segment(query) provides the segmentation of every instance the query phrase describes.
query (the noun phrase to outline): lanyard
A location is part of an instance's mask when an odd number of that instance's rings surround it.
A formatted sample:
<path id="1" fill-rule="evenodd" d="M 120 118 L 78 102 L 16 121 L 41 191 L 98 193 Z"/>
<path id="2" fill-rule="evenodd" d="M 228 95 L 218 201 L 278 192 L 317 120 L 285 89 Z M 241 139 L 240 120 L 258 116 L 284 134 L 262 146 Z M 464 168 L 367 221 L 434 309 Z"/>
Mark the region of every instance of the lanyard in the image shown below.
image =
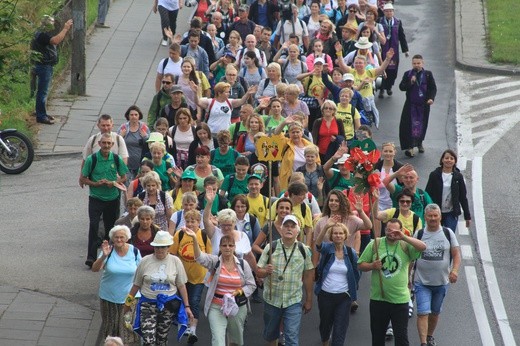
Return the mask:
<path id="1" fill-rule="evenodd" d="M 388 29 L 387 40 L 390 40 L 392 35 L 393 18 L 391 19 L 385 19 L 387 24 Z"/>
<path id="2" fill-rule="evenodd" d="M 282 241 L 280 240 L 281 245 L 282 249 L 286 262 L 286 263 L 283 270 L 281 275 L 280 276 L 283 280 L 283 276 L 292 257 L 295 251 L 296 245 L 296 241 L 293 245 L 289 258 L 287 258 L 287 255 Z M 394 253 L 395 255 L 395 250 Z"/>

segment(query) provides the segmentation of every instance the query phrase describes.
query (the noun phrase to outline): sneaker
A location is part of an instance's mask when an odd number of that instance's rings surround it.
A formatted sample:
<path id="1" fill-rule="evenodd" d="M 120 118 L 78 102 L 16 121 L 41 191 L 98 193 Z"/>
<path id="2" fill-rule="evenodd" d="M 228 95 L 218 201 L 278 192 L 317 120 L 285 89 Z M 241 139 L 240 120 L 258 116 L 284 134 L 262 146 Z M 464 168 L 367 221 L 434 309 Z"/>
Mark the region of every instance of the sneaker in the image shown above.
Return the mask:
<path id="1" fill-rule="evenodd" d="M 285 337 L 283 333 L 284 332 L 280 332 L 279 338 L 278 341 L 278 346 L 285 346 Z"/>
<path id="2" fill-rule="evenodd" d="M 413 317 L 412 316 L 414 311 L 414 306 L 412 298 L 409 302 L 409 312 L 408 310 L 409 318 Z"/>
<path id="3" fill-rule="evenodd" d="M 163 40 L 165 39 L 161 40 L 161 46 L 168 46 L 168 40 Z"/>
<path id="4" fill-rule="evenodd" d="M 198 339 L 197 335 L 190 330 L 190 332 L 187 337 L 187 343 L 189 344 L 193 344 L 197 342 L 198 340 Z"/>
<path id="5" fill-rule="evenodd" d="M 407 149 L 409 150 L 405 150 L 405 155 L 408 157 L 414 157 L 414 154 L 413 149 Z"/>
<path id="6" fill-rule="evenodd" d="M 422 144 L 418 146 L 418 149 L 419 153 L 424 153 L 425 151 L 425 150 Z"/>
<path id="7" fill-rule="evenodd" d="M 394 335 L 393 333 L 393 329 L 394 328 L 390 327 L 388 329 L 387 327 L 386 334 L 386 339 L 388 340 L 392 339 L 393 335 Z"/>
<path id="8" fill-rule="evenodd" d="M 103 23 L 96 23 L 95 26 L 97 28 L 110 28 L 110 26 L 106 25 Z"/>
<path id="9" fill-rule="evenodd" d="M 39 118 L 36 120 L 38 124 L 39 123 L 51 125 L 55 123 L 54 122 L 50 117 L 46 116 L 42 118 Z"/>
<path id="10" fill-rule="evenodd" d="M 433 336 L 427 336 L 427 346 L 435 346 L 437 345 Z"/>

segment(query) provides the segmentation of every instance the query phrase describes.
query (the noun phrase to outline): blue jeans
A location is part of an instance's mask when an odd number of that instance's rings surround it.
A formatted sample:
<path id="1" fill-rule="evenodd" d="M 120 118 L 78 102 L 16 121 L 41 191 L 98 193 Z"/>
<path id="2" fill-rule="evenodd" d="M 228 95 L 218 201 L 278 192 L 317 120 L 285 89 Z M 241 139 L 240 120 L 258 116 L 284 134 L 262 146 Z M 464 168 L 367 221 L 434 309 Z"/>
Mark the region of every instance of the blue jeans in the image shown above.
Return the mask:
<path id="1" fill-rule="evenodd" d="M 36 64 L 34 68 L 34 73 L 37 79 L 36 107 L 36 117 L 40 120 L 44 119 L 47 115 L 46 108 L 46 104 L 48 93 L 49 87 L 52 79 L 53 71 L 53 65 Z"/>
<path id="2" fill-rule="evenodd" d="M 285 346 L 299 346 L 299 336 L 302 312 L 302 303 L 300 302 L 285 308 L 279 308 L 264 302 L 264 329 L 263 336 L 266 341 L 271 342 L 278 339 L 282 320 L 283 320 L 283 329 L 285 337 Z"/>
<path id="3" fill-rule="evenodd" d="M 186 287 L 189 299 L 190 308 L 193 314 L 195 319 L 199 319 L 199 315 L 200 305 L 201 298 L 204 287 L 204 283 L 198 284 L 194 284 L 187 282 Z"/>
<path id="4" fill-rule="evenodd" d="M 98 14 L 97 23 L 101 24 L 105 24 L 106 16 L 108 11 L 109 3 L 110 0 L 99 0 L 98 7 Z"/>
<path id="5" fill-rule="evenodd" d="M 332 332 L 331 346 L 341 346 L 345 344 L 346 335 L 349 323 L 351 299 L 347 293 L 339 293 L 335 294 L 326 292 L 321 290 L 318 296 L 318 303 L 320 320 L 319 329 L 322 342 L 328 341 Z"/>
<path id="6" fill-rule="evenodd" d="M 442 221 L 441 219 L 442 226 L 443 226 L 450 228 L 455 234 L 457 226 L 458 222 L 458 216 L 455 216 L 453 212 L 450 212 L 446 213 L 442 213 Z"/>
<path id="7" fill-rule="evenodd" d="M 429 286 L 416 283 L 414 284 L 417 309 L 417 314 L 420 315 L 436 314 L 440 314 L 442 308 L 442 304 L 446 294 L 448 290 L 448 284 L 444 285 L 436 286 Z"/>

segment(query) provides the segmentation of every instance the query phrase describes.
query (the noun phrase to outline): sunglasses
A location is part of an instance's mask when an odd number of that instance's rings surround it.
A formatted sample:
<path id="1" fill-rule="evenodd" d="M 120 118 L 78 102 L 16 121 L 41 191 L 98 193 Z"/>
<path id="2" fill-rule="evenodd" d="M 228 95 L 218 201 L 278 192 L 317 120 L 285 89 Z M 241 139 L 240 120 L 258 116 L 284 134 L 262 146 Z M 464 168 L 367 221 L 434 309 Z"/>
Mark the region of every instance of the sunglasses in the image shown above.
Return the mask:
<path id="1" fill-rule="evenodd" d="M 399 200 L 399 203 L 402 204 L 410 204 L 413 202 L 410 200 Z"/>
<path id="2" fill-rule="evenodd" d="M 353 9 L 349 10 L 350 13 L 356 13 L 357 11 Z"/>
<path id="3" fill-rule="evenodd" d="M 162 84 L 166 84 L 169 85 L 173 83 L 170 81 L 162 81 Z"/>

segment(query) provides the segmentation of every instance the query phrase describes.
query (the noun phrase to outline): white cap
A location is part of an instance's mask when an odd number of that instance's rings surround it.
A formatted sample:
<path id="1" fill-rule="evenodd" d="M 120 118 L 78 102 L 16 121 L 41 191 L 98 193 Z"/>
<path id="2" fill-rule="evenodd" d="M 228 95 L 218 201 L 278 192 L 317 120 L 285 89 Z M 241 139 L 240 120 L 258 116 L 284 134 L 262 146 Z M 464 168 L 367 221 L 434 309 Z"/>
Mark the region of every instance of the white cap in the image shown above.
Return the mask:
<path id="1" fill-rule="evenodd" d="M 343 76 L 343 81 L 355 81 L 354 75 L 350 73 L 345 73 Z"/>
<path id="2" fill-rule="evenodd" d="M 394 10 L 394 7 L 392 3 L 386 3 L 383 8 L 383 10 Z"/>
<path id="3" fill-rule="evenodd" d="M 314 63 L 314 65 L 318 63 L 320 63 L 324 65 L 325 64 L 325 60 L 323 58 L 319 57 L 317 58 L 315 58 Z"/>
<path id="4" fill-rule="evenodd" d="M 343 154 L 343 156 L 337 160 L 337 164 L 344 164 L 346 162 L 350 155 L 348 154 Z"/>
<path id="5" fill-rule="evenodd" d="M 299 222 L 296 216 L 291 214 L 284 216 L 284 218 L 282 224 L 283 226 L 286 222 L 290 221 L 294 222 L 297 225 L 299 225 Z"/>

